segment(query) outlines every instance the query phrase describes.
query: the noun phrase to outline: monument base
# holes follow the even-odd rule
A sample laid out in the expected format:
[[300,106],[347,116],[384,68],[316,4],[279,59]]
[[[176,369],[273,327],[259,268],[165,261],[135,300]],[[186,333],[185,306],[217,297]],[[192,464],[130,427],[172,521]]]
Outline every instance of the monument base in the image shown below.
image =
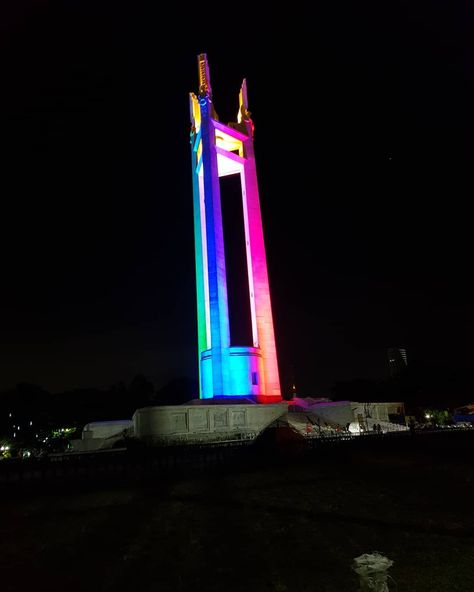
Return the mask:
[[269,404],[280,403],[284,402],[281,396],[279,395],[258,395],[254,397],[253,397],[257,403],[262,404]]

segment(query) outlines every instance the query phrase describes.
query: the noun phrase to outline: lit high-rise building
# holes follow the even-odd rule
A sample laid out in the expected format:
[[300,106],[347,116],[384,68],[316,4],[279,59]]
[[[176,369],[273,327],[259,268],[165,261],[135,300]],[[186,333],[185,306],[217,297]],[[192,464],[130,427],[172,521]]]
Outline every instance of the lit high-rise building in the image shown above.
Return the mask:
[[388,348],[387,352],[389,365],[389,372],[391,377],[393,377],[400,373],[407,365],[407,354],[405,348]]

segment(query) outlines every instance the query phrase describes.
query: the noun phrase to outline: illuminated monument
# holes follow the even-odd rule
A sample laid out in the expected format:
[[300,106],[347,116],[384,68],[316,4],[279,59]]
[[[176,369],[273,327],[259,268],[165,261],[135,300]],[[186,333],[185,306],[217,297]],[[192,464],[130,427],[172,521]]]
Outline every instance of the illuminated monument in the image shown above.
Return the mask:
[[[281,397],[266,259],[253,144],[253,124],[248,110],[246,80],[240,89],[237,122],[224,125],[219,121],[213,105],[207,54],[200,54],[198,58],[199,80],[199,94],[190,94],[192,171],[193,185],[199,357],[200,399],[231,396],[251,397],[261,403],[273,403],[281,401]],[[242,230],[245,246],[245,292],[243,298],[248,315],[249,337],[246,343],[236,343],[232,328],[240,325],[229,321],[229,299],[228,286],[231,282],[226,272],[226,255],[227,243],[224,236],[223,205],[227,196],[221,201],[223,179],[231,176],[239,180],[239,214],[243,219]]]

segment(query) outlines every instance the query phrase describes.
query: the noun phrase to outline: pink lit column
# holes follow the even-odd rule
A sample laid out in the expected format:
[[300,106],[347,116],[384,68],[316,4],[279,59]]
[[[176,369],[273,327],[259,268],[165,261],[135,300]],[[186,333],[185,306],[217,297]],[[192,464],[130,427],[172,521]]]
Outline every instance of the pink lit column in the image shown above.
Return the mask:
[[249,271],[252,275],[254,294],[250,293],[251,305],[255,313],[257,336],[253,335],[262,353],[264,372],[264,390],[258,398],[262,402],[281,401],[281,395],[270,294],[261,214],[252,133],[252,121],[246,121],[247,132],[249,139],[244,142],[244,150],[246,161],[242,175],[243,197],[248,219],[248,235],[246,239],[249,243],[247,250],[249,257],[247,263]]

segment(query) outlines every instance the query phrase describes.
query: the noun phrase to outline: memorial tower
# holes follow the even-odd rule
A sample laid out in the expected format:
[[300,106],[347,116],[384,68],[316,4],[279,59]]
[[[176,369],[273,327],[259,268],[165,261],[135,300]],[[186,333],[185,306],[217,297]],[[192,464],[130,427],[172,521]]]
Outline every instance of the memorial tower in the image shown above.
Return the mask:
[[[253,124],[248,109],[246,80],[240,88],[237,122],[225,125],[220,122],[214,108],[207,55],[201,53],[198,57],[199,93],[190,93],[191,139],[197,302],[200,399],[220,397],[250,397],[260,403],[273,403],[281,401],[281,396],[263,232],[253,142]],[[237,268],[231,261],[232,250],[226,240],[240,232],[245,271],[237,279],[232,275]],[[224,223],[229,180],[238,196],[238,205],[227,227]],[[249,328],[247,338],[238,337],[247,322]],[[229,309],[229,302],[238,307],[240,316]],[[241,338],[245,343],[235,342]]]

